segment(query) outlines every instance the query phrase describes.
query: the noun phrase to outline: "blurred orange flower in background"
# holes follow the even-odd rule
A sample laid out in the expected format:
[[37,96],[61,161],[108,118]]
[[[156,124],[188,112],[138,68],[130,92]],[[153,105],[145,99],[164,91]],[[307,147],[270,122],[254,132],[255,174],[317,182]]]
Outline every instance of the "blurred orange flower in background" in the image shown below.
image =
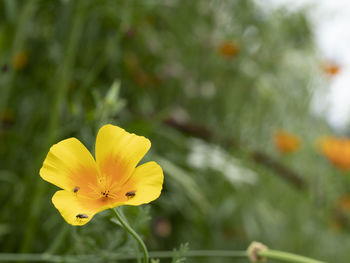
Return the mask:
[[299,137],[295,135],[282,130],[275,132],[274,137],[275,145],[278,150],[283,153],[291,153],[299,149],[300,147],[300,139]]
[[323,72],[330,76],[332,76],[337,75],[340,71],[341,68],[339,64],[335,62],[330,61],[326,61],[321,64],[321,69],[322,67]]
[[0,115],[1,125],[2,123],[3,127],[10,127],[14,122],[15,118],[13,110],[6,107]]
[[349,225],[349,219],[348,221],[350,209],[350,194],[345,194],[341,196],[335,202],[333,210],[331,214],[331,219],[329,223],[329,225],[330,229],[336,232],[340,232],[340,231],[344,230],[344,228],[348,229]]
[[336,204],[337,208],[343,211],[348,211],[349,213],[350,209],[350,194],[345,194],[341,196],[338,200]]
[[321,140],[321,150],[323,154],[327,157],[330,162],[338,168],[345,171],[350,170],[350,139],[346,138],[327,137]]
[[165,238],[170,236],[172,231],[172,226],[170,222],[167,218],[162,217],[157,219],[156,219],[153,225],[153,228],[155,233],[158,237]]
[[239,52],[239,47],[236,43],[227,41],[225,42],[224,42],[219,46],[219,50],[218,50],[220,54],[224,57],[228,58],[232,58],[236,56]]
[[22,51],[15,54],[12,59],[12,65],[15,70],[20,70],[24,68],[27,65],[28,61],[28,57],[27,52]]

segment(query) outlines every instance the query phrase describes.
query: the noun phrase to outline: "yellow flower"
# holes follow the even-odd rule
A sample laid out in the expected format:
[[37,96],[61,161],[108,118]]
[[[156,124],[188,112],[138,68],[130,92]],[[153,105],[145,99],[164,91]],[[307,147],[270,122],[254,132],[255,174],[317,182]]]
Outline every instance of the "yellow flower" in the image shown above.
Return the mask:
[[137,165],[150,148],[151,144],[147,138],[129,133],[119,127],[111,125],[105,125],[98,132],[95,148],[95,155],[96,161],[80,141],[75,138],[66,139],[52,146],[46,158],[40,171],[40,176],[45,180],[63,189],[56,192],[52,198],[52,202],[67,222],[72,225],[83,225],[90,221],[95,214],[104,210],[122,205],[139,205],[148,203],[158,198],[161,192],[163,181],[163,170],[156,162],[148,162],[138,166]]
[[274,136],[275,145],[278,150],[283,153],[291,153],[299,149],[300,147],[300,141],[299,137],[281,130],[282,131],[278,131]]
[[321,142],[321,148],[322,152],[329,160],[331,162],[337,167],[342,170],[347,171],[345,170],[350,170],[350,139],[344,138],[326,137],[328,138],[324,138]]

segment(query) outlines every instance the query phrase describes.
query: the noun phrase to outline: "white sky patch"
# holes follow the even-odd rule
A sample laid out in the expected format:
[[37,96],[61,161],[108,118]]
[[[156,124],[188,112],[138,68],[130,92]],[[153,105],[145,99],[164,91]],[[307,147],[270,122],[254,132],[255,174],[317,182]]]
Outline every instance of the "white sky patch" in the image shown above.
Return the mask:
[[328,109],[326,112],[327,118],[332,127],[340,130],[344,129],[350,118],[350,29],[350,0],[269,0],[264,2],[265,6],[267,1],[271,7],[278,7],[283,6],[288,9],[293,10],[304,7],[311,6],[310,11],[311,18],[314,28],[315,35],[318,48],[321,52],[321,56],[337,63],[341,66],[341,70],[339,74],[335,76],[330,80],[328,90],[325,95],[326,99],[316,95],[314,104],[323,104],[327,101]]

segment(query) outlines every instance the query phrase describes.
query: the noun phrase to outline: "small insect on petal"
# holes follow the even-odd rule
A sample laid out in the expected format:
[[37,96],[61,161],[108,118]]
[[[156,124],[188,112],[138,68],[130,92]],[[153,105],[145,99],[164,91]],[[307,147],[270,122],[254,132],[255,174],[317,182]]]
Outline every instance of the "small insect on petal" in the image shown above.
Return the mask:
[[78,214],[77,213],[76,218],[83,219],[89,218],[88,217],[88,215],[84,214]]
[[135,191],[130,191],[125,194],[125,196],[129,198],[133,198],[135,195]]
[[76,186],[73,190],[74,193],[77,193],[79,191],[80,187],[78,186]]

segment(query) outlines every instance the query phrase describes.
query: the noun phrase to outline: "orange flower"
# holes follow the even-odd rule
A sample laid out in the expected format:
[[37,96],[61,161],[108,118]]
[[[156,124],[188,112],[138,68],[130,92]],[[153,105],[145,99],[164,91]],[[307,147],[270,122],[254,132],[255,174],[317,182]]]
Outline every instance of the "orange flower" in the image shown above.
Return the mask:
[[52,198],[53,204],[59,211],[67,223],[74,225],[83,225],[90,221],[95,214],[106,209],[113,208],[122,205],[139,205],[148,203],[158,198],[161,192],[163,181],[163,175],[162,168],[154,162],[149,162],[136,166],[150,148],[151,144],[147,138],[131,134],[116,126],[110,125],[105,125],[98,132],[95,149],[95,160],[81,142],[74,138],[64,140],[52,146],[40,171],[40,176],[45,180],[63,189],[56,192]]
[[291,153],[295,151],[300,148],[300,141],[299,137],[281,130],[282,131],[278,131],[274,136],[275,145],[278,150],[283,153]]
[[19,52],[15,54],[12,59],[12,64],[14,68],[14,69],[19,70],[23,69],[27,64],[28,60],[28,56],[26,52]]
[[344,194],[336,201],[332,212],[331,214],[331,218],[329,224],[330,229],[337,232],[341,231],[345,228],[348,228],[349,224],[348,225],[348,220],[350,209],[350,194]]
[[237,44],[230,42],[227,41],[227,42],[222,43],[219,47],[219,52],[222,56],[227,58],[231,58],[235,57],[238,53],[239,52],[239,48]]
[[324,138],[321,142],[321,150],[324,155],[328,158],[331,163],[340,169],[345,171],[350,170],[350,139],[346,138],[345,138],[326,137],[328,138]]
[[5,127],[9,127],[14,124],[14,122],[15,120],[13,111],[10,109],[5,109],[2,113],[0,117],[1,122],[4,128]]
[[171,224],[167,218],[157,218],[154,224],[154,231],[156,235],[162,238],[165,238],[171,235],[172,229],[172,228]]
[[134,80],[138,86],[142,88],[146,87],[152,82],[151,77],[151,76],[144,71],[142,70],[138,70],[132,74]]
[[329,61],[322,63],[321,67],[323,71],[323,72],[330,76],[332,76],[337,75],[340,71],[341,68],[339,64],[338,64],[334,62]]
[[342,211],[349,212],[350,210],[350,194],[346,194],[342,196],[338,199],[338,200],[336,204],[336,207]]

